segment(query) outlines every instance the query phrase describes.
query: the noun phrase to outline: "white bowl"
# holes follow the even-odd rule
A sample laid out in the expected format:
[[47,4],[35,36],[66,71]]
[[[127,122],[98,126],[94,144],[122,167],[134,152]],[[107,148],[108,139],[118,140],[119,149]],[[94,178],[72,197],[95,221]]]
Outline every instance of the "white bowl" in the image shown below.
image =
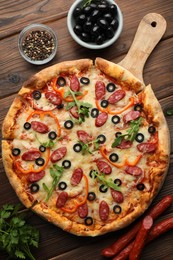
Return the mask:
[[[19,51],[22,57],[27,61],[32,64],[38,65],[42,65],[47,63],[53,59],[56,54],[57,50],[57,38],[55,32],[49,27],[43,24],[39,24],[35,23],[26,27],[20,32],[18,40],[18,45]],[[28,56],[24,49],[24,41],[27,45],[28,44],[28,40],[26,40],[26,36],[27,37],[32,33],[34,32],[35,33],[36,31],[45,32],[49,34],[52,38],[53,43],[54,45],[54,47],[50,53],[51,54],[46,54],[49,56],[42,59],[33,59]],[[40,42],[41,38],[41,36],[39,36],[37,41],[39,44],[39,46],[41,46]],[[41,54],[42,50],[41,47],[37,47],[40,52]],[[34,42],[34,46],[35,48],[35,44]]]
[[113,0],[106,0],[111,4],[115,4],[117,7],[117,12],[118,10],[117,17],[119,24],[117,29],[115,32],[114,36],[110,39],[104,42],[103,44],[99,45],[95,43],[91,42],[85,42],[80,39],[79,36],[77,36],[73,29],[75,24],[75,20],[73,16],[73,13],[76,7],[78,6],[82,6],[86,1],[87,0],[76,0],[72,5],[69,10],[67,18],[67,26],[70,34],[75,41],[82,46],[86,48],[93,49],[102,49],[107,47],[113,44],[119,37],[122,31],[123,27],[123,16],[121,11],[119,7],[115,1]]

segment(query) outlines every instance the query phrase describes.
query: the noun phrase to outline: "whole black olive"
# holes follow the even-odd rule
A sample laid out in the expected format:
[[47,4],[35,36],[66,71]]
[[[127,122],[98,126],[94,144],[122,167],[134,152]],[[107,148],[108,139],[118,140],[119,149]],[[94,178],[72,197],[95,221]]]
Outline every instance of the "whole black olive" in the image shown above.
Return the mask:
[[101,14],[99,10],[96,9],[91,13],[90,18],[91,22],[96,22],[96,21],[99,17]]
[[80,14],[77,18],[77,24],[82,25],[86,22],[87,18],[85,14]]
[[115,17],[110,24],[110,25],[113,29],[115,32],[117,30],[119,23],[117,19]]
[[107,20],[108,23],[111,23],[113,19],[113,17],[111,13],[105,13],[103,17]]
[[82,26],[78,24],[76,24],[73,29],[76,34],[76,35],[80,36],[81,35],[83,30],[82,31]]
[[91,34],[93,34],[95,36],[99,36],[100,34],[100,28],[96,23],[96,26],[95,24],[93,28],[91,28]]
[[82,32],[81,37],[81,39],[85,42],[90,42],[90,35],[88,33]]
[[110,25],[106,30],[106,36],[109,40],[110,39],[114,36],[114,31],[112,27]]
[[81,8],[80,7],[76,7],[73,13],[74,18],[75,18],[81,14],[82,12]]
[[104,34],[100,35],[97,37],[95,42],[97,42],[95,43],[99,45],[103,44],[103,43],[105,39],[104,35],[102,35]]
[[[83,24],[83,28],[84,32],[90,32],[93,26],[91,21],[86,21],[84,25]],[[76,32],[76,34],[77,34],[77,33]]]
[[107,23],[106,19],[101,18],[97,20],[97,23],[101,29],[105,30],[106,29],[107,31],[108,25],[108,21]]
[[115,4],[111,4],[109,7],[110,12],[115,16],[116,14],[117,16],[117,6]]

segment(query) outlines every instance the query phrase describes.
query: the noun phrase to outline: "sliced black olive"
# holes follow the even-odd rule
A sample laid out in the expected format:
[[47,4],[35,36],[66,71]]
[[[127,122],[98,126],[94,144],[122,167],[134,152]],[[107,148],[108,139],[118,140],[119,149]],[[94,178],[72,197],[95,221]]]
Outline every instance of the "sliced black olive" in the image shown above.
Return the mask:
[[83,30],[81,25],[77,24],[76,24],[73,29],[76,34],[76,35],[80,36],[82,34]]
[[31,128],[31,124],[28,122],[27,121],[24,125],[24,127],[27,131],[28,130]]
[[115,179],[114,182],[117,186],[120,186],[122,183],[123,182],[119,179]]
[[121,135],[123,134],[120,132],[116,132],[115,135],[116,139],[117,138]]
[[135,138],[136,141],[140,143],[144,141],[144,135],[142,133],[138,133]]
[[12,155],[14,156],[18,156],[20,154],[21,150],[18,148],[13,148],[12,151]]
[[82,145],[78,143],[73,146],[73,150],[78,153],[79,152],[82,150]]
[[57,82],[58,85],[61,86],[61,87],[66,85],[66,81],[64,77],[58,77]]
[[67,169],[71,167],[71,162],[68,160],[64,160],[62,163],[62,166],[65,168],[63,169]]
[[65,182],[61,182],[58,184],[58,188],[61,190],[65,190],[67,188],[67,184]]
[[88,85],[90,83],[90,79],[86,77],[82,77],[81,79],[80,77],[80,82],[85,85]]
[[64,122],[64,127],[67,129],[72,129],[74,125],[74,123],[70,120],[68,120]]
[[39,100],[41,97],[41,92],[37,90],[33,91],[32,95],[35,100]]
[[109,104],[107,100],[102,100],[101,103],[101,107],[106,108],[108,105]]
[[119,157],[116,153],[112,153],[112,155],[111,153],[109,157],[110,161],[115,162],[117,162],[119,158]]
[[134,106],[134,110],[137,111],[141,112],[143,108],[142,104],[137,104]]
[[91,217],[86,217],[84,221],[86,226],[89,226],[93,224],[93,218]]
[[57,105],[57,109],[62,109],[64,106],[64,104],[60,103],[62,104]]
[[113,83],[108,83],[106,87],[107,91],[110,92],[114,92],[116,88],[116,85]]
[[153,126],[149,126],[148,131],[150,134],[154,134],[156,132],[156,128]]
[[101,144],[105,143],[106,139],[105,135],[101,134],[97,136],[98,143]]
[[56,139],[57,135],[54,131],[51,131],[51,133],[50,131],[48,135],[49,139],[54,140]]
[[106,193],[108,189],[108,187],[103,184],[99,187],[99,191],[103,193]]
[[99,113],[99,110],[97,108],[93,108],[91,111],[91,117],[95,118],[98,117]]
[[95,172],[95,170],[91,170],[89,174],[90,177],[94,179],[97,177],[93,172]]
[[36,159],[35,162],[38,166],[43,166],[45,162],[46,161],[42,158],[40,157]]
[[89,192],[87,198],[90,202],[91,201],[95,200],[96,196],[97,195],[93,192]]
[[114,124],[118,124],[120,121],[120,117],[116,115],[114,115],[111,120]]
[[39,191],[39,185],[36,183],[34,183],[30,185],[30,191],[33,193],[35,193]]
[[122,209],[119,205],[115,205],[113,208],[113,212],[116,214],[120,214],[122,210]]
[[40,145],[39,148],[40,152],[45,152],[46,151],[46,147],[42,145]]
[[137,183],[137,189],[141,191],[144,190],[145,186],[143,183],[139,183],[138,185]]

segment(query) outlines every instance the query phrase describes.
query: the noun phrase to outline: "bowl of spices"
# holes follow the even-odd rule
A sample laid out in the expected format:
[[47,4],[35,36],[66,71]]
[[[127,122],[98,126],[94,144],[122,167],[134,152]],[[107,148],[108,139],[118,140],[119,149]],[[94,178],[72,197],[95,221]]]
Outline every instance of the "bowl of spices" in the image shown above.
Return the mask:
[[47,63],[53,59],[56,54],[57,50],[57,38],[55,32],[49,27],[45,25],[41,24],[31,24],[23,29],[20,34],[19,36],[18,43],[19,51],[23,58],[30,63],[37,65],[42,65]]

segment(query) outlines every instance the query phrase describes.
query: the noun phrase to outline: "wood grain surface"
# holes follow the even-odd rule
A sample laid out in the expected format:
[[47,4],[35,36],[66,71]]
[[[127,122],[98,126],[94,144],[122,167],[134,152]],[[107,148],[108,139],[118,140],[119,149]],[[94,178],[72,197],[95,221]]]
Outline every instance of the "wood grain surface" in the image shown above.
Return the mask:
[[[35,73],[47,66],[66,60],[70,60],[84,58],[94,58],[98,56],[105,58],[116,63],[120,62],[126,55],[130,47],[139,24],[143,17],[149,13],[157,13],[162,15],[165,19],[167,23],[167,28],[165,34],[149,57],[145,65],[143,73],[143,77],[146,84],[151,83],[155,93],[164,111],[173,106],[173,0],[128,0],[117,0],[123,14],[124,20],[124,27],[121,35],[117,42],[106,49],[97,51],[93,50],[88,50],[78,45],[74,41],[70,36],[67,29],[66,22],[67,13],[70,6],[74,1],[70,0],[12,0],[0,0],[0,126],[16,94],[22,86],[23,82]],[[87,237],[78,237],[65,232],[42,219],[38,216],[30,212],[28,216],[28,222],[40,230],[40,239],[39,248],[32,251],[37,260],[45,260],[49,259],[56,260],[101,260],[105,259],[100,255],[101,250],[115,241],[118,237],[130,228],[93,238]],[[34,22],[47,24],[54,30],[58,37],[58,50],[56,56],[48,65],[40,66],[36,66],[29,64],[23,60],[18,51],[18,40],[19,32],[27,25]],[[161,237],[147,246],[142,253],[141,260],[173,260],[173,231],[170,231]],[[5,203],[12,203],[17,204],[19,201],[15,193],[9,183],[4,170],[1,156],[0,158],[0,207]],[[171,149],[171,157],[169,170],[164,184],[160,192],[153,202],[154,204],[167,194],[173,195],[173,146]],[[171,139],[173,144],[173,116],[166,117],[170,131]],[[173,215],[173,205],[164,214],[160,219],[163,219]],[[4,260],[8,257],[0,252],[0,259]],[[145,33],[143,37],[145,40]]]

